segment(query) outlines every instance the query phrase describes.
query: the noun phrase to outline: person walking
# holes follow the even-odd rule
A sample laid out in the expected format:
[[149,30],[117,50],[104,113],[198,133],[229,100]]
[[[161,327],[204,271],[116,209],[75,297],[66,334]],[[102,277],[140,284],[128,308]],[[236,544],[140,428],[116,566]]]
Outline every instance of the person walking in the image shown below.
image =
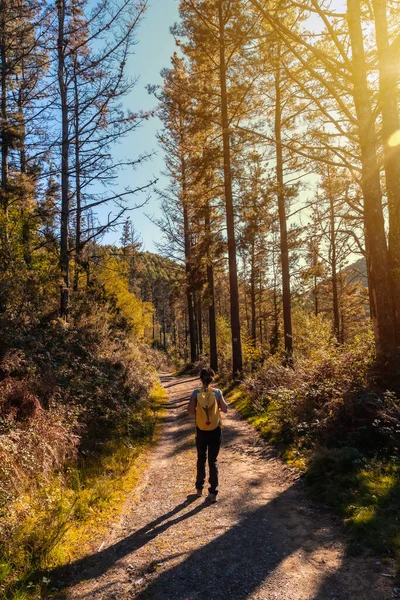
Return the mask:
[[208,452],[209,478],[209,492],[207,499],[212,503],[217,502],[218,488],[218,456],[220,449],[222,433],[221,418],[220,412],[226,413],[228,408],[222,394],[221,390],[211,387],[215,374],[212,369],[201,369],[200,378],[202,384],[201,388],[193,391],[187,408],[189,415],[195,416],[196,428],[197,466],[196,491],[198,497],[202,496],[206,473],[206,461]]

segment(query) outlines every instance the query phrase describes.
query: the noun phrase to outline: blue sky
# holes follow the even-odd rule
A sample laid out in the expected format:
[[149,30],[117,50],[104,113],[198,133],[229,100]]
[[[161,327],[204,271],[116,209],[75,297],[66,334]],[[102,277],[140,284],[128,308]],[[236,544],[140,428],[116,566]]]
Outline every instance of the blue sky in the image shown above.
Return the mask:
[[[147,84],[161,84],[160,70],[170,65],[170,58],[175,50],[174,40],[169,31],[170,26],[178,19],[178,0],[150,0],[149,6],[138,33],[138,43],[135,48],[135,54],[129,59],[128,70],[129,76],[138,76],[139,80],[135,88],[125,100],[125,105],[133,111],[148,110],[156,105],[155,99],[149,95],[145,88]],[[156,117],[144,123],[140,129],[123,139],[115,149],[116,156],[130,159],[147,152],[158,151],[150,162],[141,165],[134,173],[127,171],[120,173],[119,186],[121,192],[128,186],[142,185],[155,177],[160,177],[163,166],[162,152],[157,147],[156,133],[160,126],[160,122]],[[129,213],[136,230],[143,241],[145,250],[156,251],[154,241],[160,239],[160,231],[146,216],[146,214],[156,214],[159,209],[159,201],[153,192],[149,202],[143,209],[134,210]],[[102,243],[119,243],[120,231],[106,233]],[[112,207],[105,207],[97,214],[101,220],[105,220]],[[159,181],[158,185],[162,187],[163,182]],[[144,197],[137,197],[137,202]]]

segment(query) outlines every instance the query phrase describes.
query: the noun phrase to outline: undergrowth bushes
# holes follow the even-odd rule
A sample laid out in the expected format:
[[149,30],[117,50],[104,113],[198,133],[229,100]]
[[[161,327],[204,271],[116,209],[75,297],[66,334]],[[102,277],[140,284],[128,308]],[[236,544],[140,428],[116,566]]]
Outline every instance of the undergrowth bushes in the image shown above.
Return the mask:
[[354,550],[363,540],[381,553],[395,553],[400,562],[400,539],[398,517],[400,506],[400,400],[395,390],[389,391],[382,385],[375,368],[372,335],[368,328],[361,332],[351,343],[341,347],[332,337],[330,327],[323,319],[305,315],[304,321],[296,324],[294,345],[296,352],[293,369],[282,366],[282,356],[269,357],[259,369],[248,376],[239,390],[233,392],[232,397],[241,411],[265,437],[275,444],[285,459],[304,472],[306,482],[318,500],[334,508],[346,521],[352,534],[349,547]]
[[[376,427],[378,420],[383,418],[385,407],[387,411],[389,406],[382,391],[374,389],[371,379],[371,371],[373,364],[372,342],[370,334],[367,332],[345,348],[330,342],[326,345],[319,344],[318,357],[311,351],[309,356],[295,356],[295,369],[283,367],[277,358],[271,358],[265,362],[262,368],[245,381],[245,387],[250,395],[255,414],[263,414],[263,431],[272,439],[279,444],[308,448],[323,444],[333,446],[347,442],[352,437],[367,450],[369,445],[376,450],[377,441],[382,441],[382,428]],[[364,436],[363,432],[368,430],[368,436]],[[391,414],[396,403],[392,404]]]
[[124,492],[133,487],[137,477],[135,461],[141,449],[151,440],[163,391],[152,392],[156,380],[154,362],[157,368],[163,361],[156,350],[151,350],[134,335],[124,319],[120,320],[121,308],[106,294],[97,288],[75,303],[76,309],[68,324],[52,315],[20,324],[4,318],[0,323],[0,598],[28,597],[29,589],[38,594],[44,583],[28,583],[34,570],[63,563],[82,551],[85,540],[85,522],[91,523],[93,529],[98,530],[103,514],[113,510],[123,499]]

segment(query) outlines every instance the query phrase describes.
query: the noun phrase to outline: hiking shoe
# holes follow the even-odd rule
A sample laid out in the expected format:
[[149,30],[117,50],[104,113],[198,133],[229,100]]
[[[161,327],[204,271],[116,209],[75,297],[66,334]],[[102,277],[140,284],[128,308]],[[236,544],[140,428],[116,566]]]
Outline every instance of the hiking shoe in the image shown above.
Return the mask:
[[200,489],[196,488],[196,493],[197,497],[202,497],[202,493],[203,493],[202,489]]
[[217,501],[217,496],[215,494],[211,493],[209,493],[207,497],[207,500],[211,503],[216,503]]

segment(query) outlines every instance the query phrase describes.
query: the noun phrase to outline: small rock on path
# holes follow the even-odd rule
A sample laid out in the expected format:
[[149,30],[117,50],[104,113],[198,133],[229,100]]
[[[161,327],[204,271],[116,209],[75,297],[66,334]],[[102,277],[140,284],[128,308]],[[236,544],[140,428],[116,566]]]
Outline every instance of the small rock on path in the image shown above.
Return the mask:
[[212,505],[194,496],[195,467],[196,457],[193,421],[186,415],[186,407],[191,391],[198,386],[198,378],[177,378],[163,373],[161,378],[169,396],[160,440],[153,452],[151,463],[140,485],[124,508],[123,516],[99,551],[78,561],[70,567],[67,575],[71,584],[63,596],[69,600],[353,600],[387,600],[393,597],[393,583],[383,576],[379,561],[370,556],[346,557],[342,527],[333,517],[312,504],[306,499],[301,481],[279,460],[266,442],[231,407],[224,421],[223,444],[220,455],[220,488],[219,503]]

